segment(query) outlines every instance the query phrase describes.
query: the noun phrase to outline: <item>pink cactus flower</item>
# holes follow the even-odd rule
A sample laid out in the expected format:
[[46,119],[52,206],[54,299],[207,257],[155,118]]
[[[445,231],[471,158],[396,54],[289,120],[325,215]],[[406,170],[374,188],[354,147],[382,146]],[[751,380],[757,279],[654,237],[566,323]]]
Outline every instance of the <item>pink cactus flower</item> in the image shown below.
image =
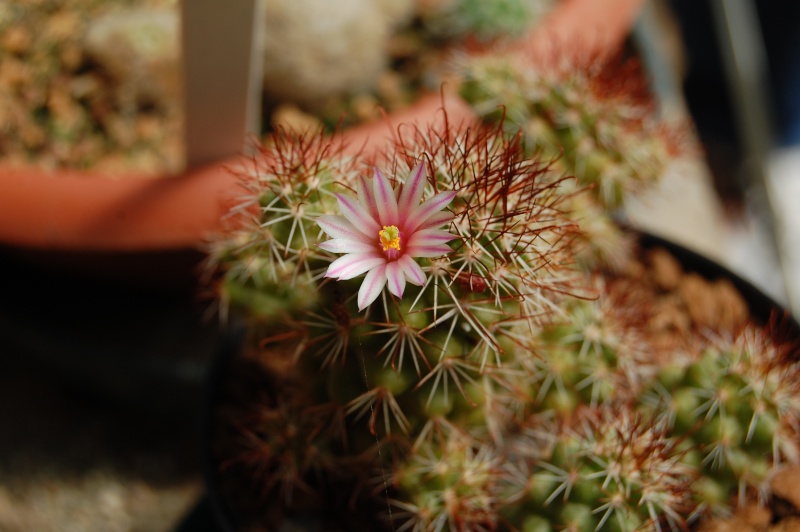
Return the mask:
[[362,176],[357,183],[358,199],[342,194],[336,195],[342,216],[328,215],[319,217],[316,222],[332,239],[320,244],[320,248],[333,253],[345,253],[329,265],[325,276],[342,280],[351,279],[366,273],[357,297],[359,310],[363,310],[376,299],[387,284],[390,293],[399,298],[403,295],[406,283],[422,286],[426,280],[426,274],[414,259],[440,256],[452,251],[446,243],[455,238],[452,234],[439,228],[453,219],[451,212],[442,211],[456,196],[455,191],[440,192],[424,202],[420,202],[427,180],[425,166],[420,162],[411,172],[407,180],[398,190],[398,197],[386,177],[376,168],[372,183]]

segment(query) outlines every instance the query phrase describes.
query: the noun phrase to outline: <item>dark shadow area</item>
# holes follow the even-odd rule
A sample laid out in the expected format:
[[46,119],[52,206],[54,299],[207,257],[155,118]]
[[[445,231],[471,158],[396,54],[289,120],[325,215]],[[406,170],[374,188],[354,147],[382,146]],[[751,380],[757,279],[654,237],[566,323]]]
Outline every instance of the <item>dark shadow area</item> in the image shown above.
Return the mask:
[[206,305],[198,301],[196,279],[185,279],[177,283],[155,283],[102,276],[73,267],[67,268],[2,250],[0,259],[0,530],[60,529],[45,516],[49,510],[56,521],[69,515],[70,525],[87,530],[118,529],[171,530],[189,510],[203,490],[197,449],[198,417],[207,366],[215,350],[220,329],[215,319],[204,318]]

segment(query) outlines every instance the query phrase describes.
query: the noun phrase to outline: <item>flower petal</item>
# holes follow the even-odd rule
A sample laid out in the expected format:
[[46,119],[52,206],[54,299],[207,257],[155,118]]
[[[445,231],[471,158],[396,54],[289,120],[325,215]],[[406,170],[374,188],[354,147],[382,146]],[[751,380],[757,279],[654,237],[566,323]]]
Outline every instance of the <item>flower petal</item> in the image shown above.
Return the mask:
[[438,257],[450,253],[452,250],[448,245],[434,245],[418,246],[414,246],[409,246],[405,249],[407,254],[412,257],[427,258]]
[[412,169],[402,188],[398,202],[398,206],[399,212],[411,213],[411,209],[419,205],[427,181],[426,174],[426,168],[422,161]]
[[440,211],[432,215],[424,222],[417,227],[417,231],[433,228],[437,228],[445,224],[449,224],[455,216],[454,214],[448,211]]
[[455,236],[447,231],[436,229],[429,229],[425,230],[414,232],[410,239],[408,240],[407,247],[441,245],[446,243],[456,238]]
[[344,217],[332,215],[324,215],[315,219],[316,222],[324,232],[333,238],[356,240],[361,242],[370,243],[375,242],[375,238],[371,238],[360,231]]
[[410,255],[403,255],[397,262],[402,269],[408,282],[421,287],[426,281],[426,274],[419,265]]
[[418,206],[412,209],[405,220],[404,227],[405,232],[410,233],[414,231],[421,225],[427,221],[430,217],[445,208],[453,199],[456,195],[456,191],[446,191],[437,194]]
[[375,170],[375,176],[373,180],[373,186],[375,198],[379,216],[380,224],[384,226],[395,225],[399,224],[398,206],[395,194],[388,180],[377,167]]
[[379,216],[373,188],[364,176],[359,176],[357,186],[358,199],[360,204],[365,207],[374,220],[378,220]]
[[381,228],[377,221],[371,217],[367,210],[355,199],[342,194],[336,194],[340,210],[344,216],[354,227],[365,235],[374,239],[378,239],[378,234]]
[[382,266],[386,261],[385,257],[374,253],[351,253],[340,257],[330,264],[326,272],[325,277],[333,277],[342,280],[350,279],[376,267]]
[[375,243],[367,243],[359,240],[355,240],[344,238],[335,238],[319,244],[319,248],[332,253],[365,253],[377,251]]
[[387,281],[386,272],[386,265],[374,267],[366,276],[360,287],[357,299],[358,306],[360,311],[367,307],[378,297]]
[[390,292],[398,298],[402,298],[406,283],[406,278],[400,264],[397,261],[387,262],[386,269],[387,286],[388,286]]

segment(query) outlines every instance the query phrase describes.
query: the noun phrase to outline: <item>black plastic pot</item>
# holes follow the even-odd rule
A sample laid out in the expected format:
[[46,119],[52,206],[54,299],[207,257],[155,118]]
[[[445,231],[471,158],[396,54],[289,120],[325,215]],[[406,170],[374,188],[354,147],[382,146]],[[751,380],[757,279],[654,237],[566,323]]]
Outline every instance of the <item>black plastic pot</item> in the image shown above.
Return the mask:
[[215,518],[218,529],[223,532],[236,532],[239,520],[231,507],[226,503],[222,492],[219,465],[215,458],[213,446],[216,422],[215,410],[221,399],[223,383],[233,359],[241,349],[245,335],[244,325],[236,323],[230,326],[225,334],[221,339],[217,355],[209,367],[206,382],[207,387],[202,406],[200,418],[200,457],[202,461],[201,466],[206,488],[206,498],[200,503],[208,506]]
[[[201,416],[201,449],[202,465],[206,482],[207,497],[203,504],[207,504],[215,516],[220,531],[231,532],[238,530],[240,524],[238,515],[226,500],[221,490],[219,466],[216,462],[212,445],[215,432],[215,409],[218,405],[224,382],[230,372],[231,364],[241,347],[245,332],[242,326],[235,326],[228,331],[208,374],[206,395]],[[800,324],[777,303],[753,285],[712,260],[665,239],[650,234],[640,234],[638,241],[643,250],[662,248],[670,252],[680,263],[686,272],[697,273],[708,280],[727,279],[732,283],[745,300],[752,316],[757,323],[764,324],[777,318],[780,322],[779,333],[789,338],[800,339]],[[293,522],[285,530],[325,530],[322,524],[312,519],[307,522]]]
[[[203,387],[206,366],[213,357],[219,328],[216,321],[203,317],[205,305],[197,300],[198,281],[193,271],[202,255],[195,251],[118,255],[113,260],[124,261],[138,272],[138,277],[122,279],[104,275],[103,261],[110,259],[108,254],[60,256],[65,261],[48,260],[15,249],[0,247],[0,357],[8,364],[23,365],[85,395],[149,411],[154,416],[184,416],[194,412]],[[93,263],[95,269],[71,268],[70,258]],[[160,263],[158,270],[150,267]]]
[[643,249],[664,248],[678,260],[686,271],[696,273],[709,280],[726,279],[732,283],[746,301],[751,314],[758,322],[766,324],[773,315],[783,317],[785,333],[793,337],[800,337],[800,325],[795,317],[788,314],[787,310],[751,283],[743,279],[726,268],[704,256],[675,243],[660,237],[648,234],[640,234],[639,243]]

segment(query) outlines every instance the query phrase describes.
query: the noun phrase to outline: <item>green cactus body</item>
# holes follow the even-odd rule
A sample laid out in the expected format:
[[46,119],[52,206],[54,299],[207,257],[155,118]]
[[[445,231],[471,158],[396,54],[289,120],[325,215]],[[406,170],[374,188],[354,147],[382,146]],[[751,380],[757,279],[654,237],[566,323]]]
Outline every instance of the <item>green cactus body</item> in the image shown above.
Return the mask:
[[667,369],[667,375],[662,379],[669,387],[661,386],[661,405],[669,414],[670,432],[686,439],[686,447],[694,450],[684,460],[698,468],[703,480],[697,483],[697,499],[710,508],[724,511],[726,499],[735,493],[742,498],[749,491],[763,492],[772,464],[784,460],[795,461],[798,449],[794,429],[786,429],[796,425],[800,413],[795,402],[784,400],[795,393],[798,366],[787,355],[783,348],[762,331],[751,327],[732,337],[714,337],[700,358],[679,369],[674,366]]
[[[325,249],[326,238],[315,220],[335,213],[346,204],[339,194],[365,193],[361,187],[375,183],[360,177],[352,159],[327,151],[321,137],[278,136],[268,143],[254,169],[246,169],[252,201],[240,207],[239,225],[212,249],[212,259],[224,266],[223,301],[255,322],[266,346],[286,345],[294,361],[273,378],[291,380],[315,402],[314,408],[337,413],[339,422],[304,428],[326,441],[339,443],[326,451],[373,461],[370,469],[395,489],[396,508],[409,526],[495,526],[500,509],[519,496],[508,494],[502,472],[504,435],[518,431],[533,409],[526,373],[531,363],[534,332],[551,320],[550,313],[574,290],[580,290],[581,273],[577,270],[571,249],[576,226],[559,208],[557,191],[561,180],[544,165],[527,157],[517,139],[505,137],[499,128],[460,131],[447,139],[418,134],[404,140],[391,162],[406,157],[425,161],[430,170],[421,193],[423,203],[441,191],[456,191],[446,214],[452,239],[449,253],[420,260],[427,279],[418,286],[409,286],[401,300],[386,291],[360,312],[352,295],[359,291],[359,280],[335,281],[324,276],[336,257]],[[403,244],[401,230],[375,232],[384,247]],[[393,193],[403,197],[402,186],[412,177],[400,169],[392,182]],[[322,477],[339,478],[341,471],[321,469]]]
[[463,79],[461,94],[486,121],[502,120],[510,134],[523,133],[528,152],[554,160],[556,167],[576,178],[575,188],[589,187],[593,192],[588,195],[579,194],[566,201],[583,230],[583,259],[619,267],[629,248],[619,228],[610,222],[610,215],[624,205],[626,196],[656,183],[665,170],[669,155],[678,150],[677,142],[682,127],[665,124],[656,117],[652,100],[647,93],[645,79],[634,62],[590,60],[566,66],[536,63],[523,54],[503,52],[467,57],[460,64],[459,73]]
[[598,410],[589,411],[575,427],[562,435],[548,460],[540,460],[525,502],[535,514],[549,515],[565,530],[624,530],[653,529],[657,526],[680,527],[686,511],[693,506],[688,485],[692,477],[691,470],[680,461],[681,451],[676,442],[665,435],[665,427],[640,417],[624,408],[604,407]]
[[538,351],[542,358],[536,362],[538,388],[535,393],[545,407],[564,413],[573,412],[579,403],[593,407],[606,403],[615,402],[632,397],[653,374],[655,370],[636,324],[636,320],[621,302],[612,299],[603,284],[598,282],[594,298],[586,300],[574,300],[563,305],[564,314],[550,326],[543,328],[540,334],[541,347]]
[[[657,181],[666,164],[667,156],[674,143],[667,127],[655,118],[652,104],[643,93],[644,78],[633,63],[600,63],[596,61],[564,68],[532,65],[528,58],[507,55],[472,57],[463,62],[462,72],[465,79],[462,94],[482,116],[490,119],[495,116],[499,105],[507,106],[505,126],[513,132],[523,131],[531,151],[540,150],[547,156],[560,157],[559,163],[567,172],[575,175],[581,185],[594,185],[597,199],[605,206],[614,208],[622,204],[625,195],[643,183]],[[513,91],[515,96],[507,97],[504,91]]]
[[[363,501],[401,530],[591,530],[680,529],[697,506],[722,508],[731,489],[760,488],[774,462],[799,460],[795,429],[800,406],[796,366],[756,328],[730,342],[711,342],[703,358],[678,360],[660,370],[643,335],[642,309],[581,267],[581,233],[569,209],[592,192],[572,187],[551,164],[532,158],[521,139],[501,124],[440,130],[402,129],[375,171],[373,164],[338,153],[323,136],[275,135],[250,166],[241,170],[249,196],[230,217],[231,229],[211,246],[211,265],[219,268],[222,308],[245,316],[252,328],[248,346],[267,374],[271,388],[242,425],[241,436],[248,444],[239,460],[254,468],[265,494],[282,493],[285,505],[298,488],[312,494],[350,485],[353,500]],[[573,88],[551,96],[562,102],[576,97]],[[562,119],[583,120],[584,111]],[[263,418],[255,429],[247,423]]]

